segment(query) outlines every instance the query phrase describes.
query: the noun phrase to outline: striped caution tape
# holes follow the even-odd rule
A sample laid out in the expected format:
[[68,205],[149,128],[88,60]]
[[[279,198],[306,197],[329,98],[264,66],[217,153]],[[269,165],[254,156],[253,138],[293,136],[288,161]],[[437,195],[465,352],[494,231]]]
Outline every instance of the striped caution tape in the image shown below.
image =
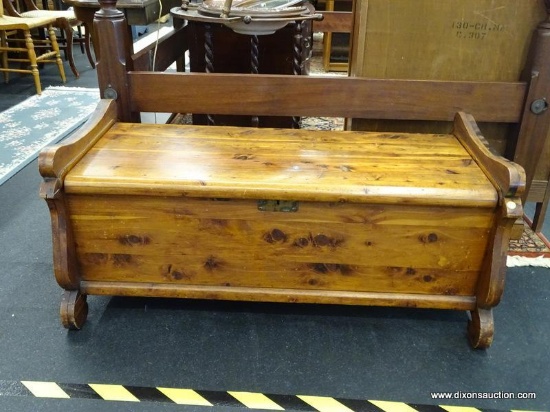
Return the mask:
[[[92,399],[110,401],[135,402],[155,402],[194,406],[214,407],[218,406],[268,410],[289,410],[313,412],[483,412],[484,410],[471,407],[436,405],[424,405],[375,400],[361,400],[316,396],[271,394],[231,391],[211,391],[176,388],[128,386],[108,384],[79,384],[38,381],[6,381],[0,380],[0,396],[18,396],[57,399]],[[510,411],[514,412],[529,412],[527,411]]]

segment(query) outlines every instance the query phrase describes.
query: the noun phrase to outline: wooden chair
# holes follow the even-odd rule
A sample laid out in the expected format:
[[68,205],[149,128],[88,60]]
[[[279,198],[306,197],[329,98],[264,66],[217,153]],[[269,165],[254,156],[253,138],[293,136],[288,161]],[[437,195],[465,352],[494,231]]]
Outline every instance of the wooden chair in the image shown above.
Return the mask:
[[[41,94],[42,89],[39,76],[38,63],[53,62],[57,64],[62,81],[66,81],[64,69],[53,25],[56,19],[52,17],[29,18],[15,17],[4,15],[4,3],[0,2],[0,52],[2,55],[2,64],[0,69],[4,74],[4,79],[7,84],[8,80],[8,72],[27,73],[33,74],[37,94]],[[46,29],[48,34],[48,38],[40,42],[48,46],[48,50],[38,56],[35,51],[35,42],[31,34],[33,29]],[[30,63],[30,69],[22,68],[13,68],[9,66],[9,62]],[[27,54],[26,58],[21,57],[13,58],[9,54],[23,52]],[[21,42],[25,42],[25,47],[19,46]],[[23,38],[15,37],[21,33]]]
[[[323,67],[326,72],[332,71],[345,72],[349,72],[349,58],[344,61],[333,61],[332,57],[333,51],[334,36],[351,36],[353,29],[353,14],[351,10],[353,6],[352,2],[348,0],[341,1],[335,10],[335,0],[326,0],[323,2],[326,11],[322,12],[324,19],[319,22],[314,22],[315,31],[323,31]],[[348,49],[348,54],[350,51],[349,39],[343,38],[345,45]]]
[[[43,10],[38,8],[32,0],[23,0],[25,11],[17,11],[10,0],[3,0],[5,8],[8,14],[14,17],[34,18],[47,17],[52,17],[55,19],[54,26],[62,31],[63,36],[58,39],[58,44],[63,43],[60,47],[65,49],[65,56],[75,77],[79,78],[79,73],[74,62],[73,51],[74,35],[73,28],[81,29],[82,23],[76,17],[72,10]],[[84,44],[86,53],[91,66],[95,68],[95,63],[92,57],[90,47],[90,35],[88,31],[84,32]]]

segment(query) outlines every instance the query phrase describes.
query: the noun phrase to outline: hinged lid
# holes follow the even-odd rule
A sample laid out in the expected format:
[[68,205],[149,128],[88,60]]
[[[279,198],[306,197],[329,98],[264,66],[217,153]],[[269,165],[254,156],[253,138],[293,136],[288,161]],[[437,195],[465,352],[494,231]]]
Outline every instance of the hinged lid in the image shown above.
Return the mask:
[[358,132],[342,132],[202,126],[163,125],[116,123],[66,176],[65,189],[68,193],[90,193],[175,196],[334,202],[379,203],[494,207],[498,200],[497,192],[482,171],[454,135]]

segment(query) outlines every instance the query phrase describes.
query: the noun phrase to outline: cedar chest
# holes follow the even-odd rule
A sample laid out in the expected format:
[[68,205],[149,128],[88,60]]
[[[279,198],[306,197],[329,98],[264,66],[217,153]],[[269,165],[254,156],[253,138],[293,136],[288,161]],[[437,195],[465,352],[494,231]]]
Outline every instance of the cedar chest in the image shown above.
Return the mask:
[[64,290],[60,315],[66,328],[81,328],[87,316],[86,295],[148,296],[258,301],[397,306],[462,310],[470,311],[469,338],[474,347],[489,347],[493,334],[492,308],[497,305],[503,290],[509,232],[514,221],[523,214],[519,197],[526,180],[522,168],[489,152],[471,115],[457,113],[453,134],[425,134],[317,131],[208,126],[134,124],[117,122],[115,104],[105,99],[89,122],[71,139],[40,154],[41,194],[51,210],[55,277]]

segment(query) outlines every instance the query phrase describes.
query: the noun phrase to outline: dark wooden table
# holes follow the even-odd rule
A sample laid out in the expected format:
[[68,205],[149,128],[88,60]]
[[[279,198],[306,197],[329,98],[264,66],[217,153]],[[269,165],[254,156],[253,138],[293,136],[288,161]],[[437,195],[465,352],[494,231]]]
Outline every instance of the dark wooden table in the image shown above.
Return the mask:
[[[153,22],[163,15],[168,14],[171,8],[181,5],[181,0],[121,0],[117,2],[117,8],[124,12],[130,30],[132,25],[147,25]],[[99,55],[99,42],[93,28],[93,21],[95,12],[99,10],[100,6],[98,0],[63,0],[65,4],[73,7],[75,14],[79,20],[83,22],[86,28],[90,32],[97,61]],[[162,3],[162,11],[160,6],[159,1]]]
[[[191,72],[244,73],[300,75],[308,73],[308,58],[311,46],[311,22],[307,21],[298,26],[292,23],[270,35],[254,36],[239,34],[221,24],[208,24],[188,21],[190,66]],[[299,118],[272,116],[253,117],[245,116],[220,115],[210,116],[195,114],[192,121],[196,124],[215,124],[220,125],[299,128]],[[206,47],[209,39],[211,43],[210,47]]]

